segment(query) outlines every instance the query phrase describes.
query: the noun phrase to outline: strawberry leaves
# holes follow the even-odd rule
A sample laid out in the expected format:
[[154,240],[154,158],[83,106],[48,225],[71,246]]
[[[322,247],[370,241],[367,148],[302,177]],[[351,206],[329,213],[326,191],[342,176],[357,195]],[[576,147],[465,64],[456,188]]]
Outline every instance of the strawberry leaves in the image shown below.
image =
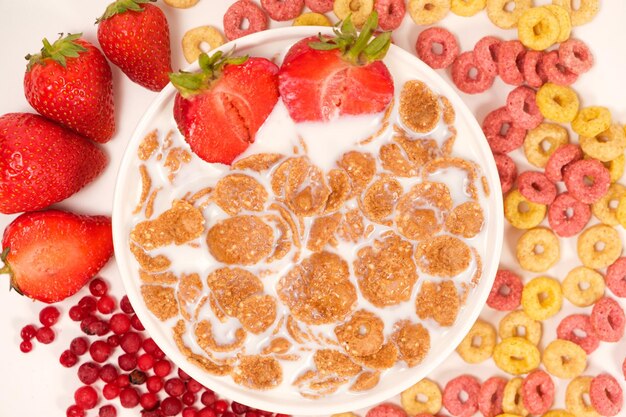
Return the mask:
[[65,68],[67,64],[67,58],[77,58],[80,53],[88,51],[85,47],[76,42],[82,35],[82,33],[76,34],[68,34],[65,38],[61,33],[59,39],[52,44],[45,38],[42,41],[44,45],[39,54],[31,55],[29,54],[24,58],[28,60],[27,71],[30,71],[33,66],[37,64],[45,65],[45,59],[51,59],[58,63]]
[[104,13],[100,18],[96,19],[96,25],[103,21],[117,14],[120,14],[130,10],[130,11],[134,11],[139,12],[143,10],[142,4],[146,4],[152,2],[156,2],[156,0],[118,0],[109,5],[106,9]]

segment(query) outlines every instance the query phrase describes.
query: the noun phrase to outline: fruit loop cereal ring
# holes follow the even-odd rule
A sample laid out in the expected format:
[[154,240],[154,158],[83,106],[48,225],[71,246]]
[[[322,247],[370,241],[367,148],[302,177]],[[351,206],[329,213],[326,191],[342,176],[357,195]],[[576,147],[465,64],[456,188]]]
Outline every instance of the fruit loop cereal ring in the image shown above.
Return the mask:
[[567,87],[557,85],[553,83],[545,83],[538,91],[536,95],[537,104],[544,117],[553,121],[563,123],[568,123],[572,121],[578,113],[579,105],[579,100],[575,92],[571,89]]
[[[258,6],[250,0],[238,0],[228,8],[223,18],[223,24],[225,36],[229,40],[237,39],[243,36],[268,29],[268,21],[265,12]],[[246,20],[249,26],[245,29],[241,29],[242,25]]]
[[522,398],[525,408],[532,414],[542,414],[548,411],[554,402],[555,388],[554,384],[550,376],[545,372],[541,370],[535,370],[526,376],[523,381],[521,386]]
[[525,10],[531,8],[533,4],[532,0],[513,0],[514,8],[512,11],[507,10],[509,4],[512,0],[487,0],[486,8],[488,17],[494,25],[503,29],[509,29],[516,26],[521,15]]
[[621,411],[623,403],[623,393],[619,384],[613,376],[606,374],[600,374],[591,380],[589,392],[592,406],[603,416],[615,416]]
[[557,339],[547,345],[544,350],[542,360],[547,371],[552,375],[562,379],[570,379],[579,376],[585,369],[587,365],[587,355],[581,347],[574,343],[567,340]]
[[537,88],[541,87],[547,81],[547,77],[541,69],[541,64],[543,57],[545,54],[539,51],[529,50],[524,56],[522,63],[522,73],[526,82],[530,87]]
[[[537,167],[541,168],[545,167],[551,155],[561,146],[569,143],[569,135],[567,130],[560,125],[549,123],[542,123],[533,129],[529,130],[524,140],[523,149],[528,162]],[[552,178],[549,179],[554,182]]]
[[[574,314],[563,319],[557,327],[557,337],[577,344],[589,355],[595,351],[599,345],[600,341],[595,334],[595,331],[588,315],[580,314]],[[582,333],[585,336],[578,336]]]
[[576,416],[564,410],[551,410],[544,414],[542,417],[582,417],[580,416]]
[[612,160],[624,154],[624,150],[626,149],[626,134],[621,126],[613,124],[606,130],[594,137],[581,136],[579,140],[580,141],[580,145],[584,153],[603,162]]
[[593,65],[594,61],[593,55],[585,43],[576,39],[570,39],[561,44],[558,51],[559,61],[561,65],[573,73],[579,75],[589,71]]
[[594,270],[583,266],[579,266],[571,270],[561,284],[562,288],[563,294],[571,303],[579,307],[586,307],[593,304],[604,295],[605,285],[605,281],[601,274]]
[[520,147],[523,143],[526,134],[526,130],[517,126],[514,120],[505,107],[501,107],[489,113],[483,121],[482,128],[488,142],[493,152],[506,153],[510,152]]
[[547,209],[545,205],[530,202],[522,196],[522,194],[516,189],[509,192],[504,199],[504,215],[511,225],[519,229],[531,229],[539,225],[544,219]]
[[375,0],[374,7],[378,14],[378,20],[380,28],[385,31],[397,29],[402,23],[406,10],[406,8],[404,0]]
[[189,8],[195,5],[200,0],[164,0],[165,3],[169,6],[176,8]]
[[305,4],[312,12],[324,14],[333,10],[334,0],[305,0]]
[[577,417],[600,417],[600,416],[590,403],[588,399],[590,388],[590,384],[593,378],[586,376],[580,376],[573,379],[568,385],[566,390],[565,401],[566,408]]
[[[536,272],[545,272],[555,264],[560,259],[560,248],[559,241],[554,232],[546,228],[534,228],[527,231],[519,238],[516,248],[516,256],[521,267],[527,271]],[[522,305],[524,302],[524,295],[522,295]]]
[[483,416],[488,417],[495,417],[499,415],[503,412],[502,405],[504,390],[507,383],[505,379],[498,377],[491,377],[482,384],[478,397],[478,407]]
[[498,332],[501,339],[505,339],[511,337],[523,337],[533,344],[538,345],[542,336],[542,323],[531,318],[522,310],[519,310],[508,313],[500,322]]
[[542,7],[547,9],[555,15],[559,23],[560,31],[559,36],[555,42],[562,43],[568,40],[570,36],[572,27],[571,21],[570,14],[565,8],[557,5],[547,5]]
[[498,53],[498,74],[504,83],[511,85],[520,85],[524,82],[523,67],[523,61],[526,51],[526,49],[520,41],[516,40],[506,41],[501,43]]
[[574,26],[579,26],[589,22],[594,18],[598,11],[599,7],[599,0],[581,0],[578,8],[574,10],[572,7],[572,0],[553,0],[553,3],[563,7],[570,12],[571,20],[571,24]]
[[494,349],[494,353],[493,358],[496,365],[502,370],[508,373],[516,375],[525,374],[537,368],[540,363],[540,353],[537,347],[526,339],[522,337],[511,337],[501,341]]
[[437,22],[443,19],[448,13],[450,9],[450,0],[409,0],[408,5],[409,14],[415,23],[419,25],[429,25]]
[[574,197],[583,203],[592,204],[599,200],[608,190],[610,186],[610,174],[604,165],[596,160],[591,159],[577,161],[569,165],[564,172],[564,182],[569,193]]
[[[470,417],[478,410],[478,397],[481,385],[477,379],[471,376],[465,375],[461,375],[449,381],[446,385],[443,392],[443,404],[450,413],[455,416]],[[464,402],[461,398],[462,393],[466,394],[467,399]]]
[[515,121],[516,126],[526,129],[534,129],[543,121],[543,117],[536,104],[536,94],[534,90],[528,87],[520,86],[511,91],[507,97],[507,102],[506,107],[508,112]]
[[614,183],[620,180],[624,172],[625,160],[626,160],[625,155],[620,155],[620,156],[610,161],[602,162],[609,171],[611,183]]
[[[442,394],[438,385],[434,382],[425,378],[401,393],[401,404],[406,413],[412,416],[423,413],[435,414],[441,410],[442,404]],[[425,397],[425,401],[420,400]]]
[[613,264],[608,267],[605,279],[608,287],[617,297],[626,298],[626,258],[623,257],[616,260]]
[[313,12],[308,13],[304,13],[294,19],[292,26],[332,26],[332,22],[324,15],[319,13]]
[[474,53],[478,66],[483,70],[487,72],[490,76],[494,76],[498,74],[498,65],[497,67],[499,49],[502,42],[502,40],[496,37],[490,36],[486,36],[479,40],[474,47]]
[[400,406],[393,404],[388,403],[384,403],[376,406],[370,409],[364,417],[407,417],[406,413]]
[[271,19],[278,21],[285,21],[294,19],[300,14],[304,6],[304,0],[261,0],[260,2],[262,7],[267,13]]
[[[451,75],[453,81],[458,89],[468,94],[475,94],[483,92],[491,87],[495,79],[495,75],[492,75],[482,69],[473,52],[469,51],[461,54],[457,56],[452,65]],[[471,73],[474,70],[477,72],[473,77]]]
[[564,86],[568,86],[576,82],[578,75],[566,68],[560,63],[559,56],[557,51],[552,51],[544,54],[540,65],[540,69],[545,75],[548,81],[557,85]]
[[506,385],[503,394],[502,406],[504,411],[510,415],[526,417],[529,413],[524,406],[523,401],[523,396],[521,389],[523,379],[519,377],[516,377],[509,380]]
[[204,41],[208,44],[210,50],[217,48],[225,43],[224,37],[217,28],[210,26],[201,26],[192,29],[186,32],[183,37],[182,42],[183,53],[186,60],[189,64],[195,62],[200,54],[207,51],[203,51],[201,46]]
[[496,343],[496,330],[491,324],[485,321],[478,319],[469,332],[456,349],[458,353],[465,362],[474,364],[482,362],[491,357]]
[[487,300],[488,306],[499,311],[509,311],[514,310],[520,305],[523,286],[521,279],[519,276],[512,272],[507,270],[498,270],[491,291]]
[[544,172],[549,179],[554,182],[558,182],[563,180],[563,175],[565,168],[570,164],[580,160],[583,158],[583,153],[579,146],[572,144],[568,144],[560,147],[550,156],[546,164]]
[[548,179],[545,174],[540,172],[526,171],[518,176],[517,182],[520,193],[531,202],[548,205],[552,203],[556,197],[557,191],[555,184]]
[[616,216],[620,225],[625,228],[626,228],[626,198],[621,198],[618,203],[618,206],[616,210]]
[[579,233],[587,224],[591,217],[591,210],[588,204],[582,203],[566,192],[557,196],[552,204],[548,207],[548,222],[553,231],[560,237],[570,237]]
[[349,16],[351,16],[352,23],[359,29],[366,21],[369,15],[372,13],[374,0],[335,0],[333,6],[333,11],[339,20],[344,20]]
[[560,33],[560,26],[559,21],[554,13],[547,9],[542,7],[534,7],[523,11],[519,19],[517,27],[518,29],[518,37],[524,46],[538,51],[542,51],[553,45],[559,37]]
[[585,230],[578,238],[577,249],[578,255],[584,266],[594,269],[599,269],[607,267],[616,261],[621,254],[622,248],[622,243],[618,232],[610,226],[599,224]]
[[597,302],[593,307],[590,319],[597,336],[601,341],[612,342],[618,342],[624,335],[625,318],[624,311],[616,301],[608,297],[604,297]]
[[571,124],[573,130],[579,135],[589,137],[595,137],[611,127],[611,113],[606,107],[592,106],[580,110],[576,117]]
[[603,196],[596,202],[592,206],[592,212],[595,217],[603,223],[610,226],[617,226],[619,223],[617,216],[617,207],[619,207],[619,201],[626,196],[626,187],[617,183],[610,184],[610,186],[606,194]]
[[465,17],[470,17],[474,15],[483,10],[486,6],[487,0],[451,0],[451,5],[450,9],[454,14]]
[[536,320],[544,320],[555,315],[560,311],[562,304],[562,292],[559,280],[546,277],[538,277],[533,279],[525,285],[522,294],[522,299],[521,303],[524,311],[528,316]]
[[494,158],[498,172],[503,195],[506,194],[512,187],[514,183],[517,176],[517,168],[514,162],[508,155],[500,153],[493,153]]
[[[439,69],[446,68],[454,62],[459,53],[459,46],[455,36],[446,29],[439,27],[433,27],[425,30],[420,33],[417,39],[416,46],[416,53],[419,58],[432,68]],[[438,45],[441,49],[441,53],[435,52],[434,47]]]

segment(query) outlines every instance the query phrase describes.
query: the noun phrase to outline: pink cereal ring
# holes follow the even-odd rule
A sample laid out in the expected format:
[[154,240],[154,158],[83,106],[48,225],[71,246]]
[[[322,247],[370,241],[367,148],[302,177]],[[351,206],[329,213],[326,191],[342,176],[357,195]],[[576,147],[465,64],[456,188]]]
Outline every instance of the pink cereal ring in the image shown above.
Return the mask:
[[518,148],[523,144],[526,134],[526,130],[517,126],[505,106],[492,111],[486,116],[482,124],[483,131],[493,152],[506,153],[510,152]]
[[[432,68],[439,69],[446,68],[454,62],[459,53],[459,46],[457,40],[453,34],[444,28],[438,27],[431,27],[421,32],[417,38],[416,47],[417,56],[428,65]],[[441,47],[440,54],[433,49],[437,46]]]
[[[605,195],[609,188],[610,184],[610,174],[607,168],[599,161],[592,159],[580,160],[571,164],[565,169],[564,176],[564,182],[569,193],[575,198],[584,203],[592,204]],[[591,184],[587,183],[591,180]]]
[[378,14],[378,20],[380,28],[385,31],[397,29],[402,23],[406,10],[406,6],[404,0],[375,0],[374,7]]
[[507,193],[512,187],[516,179],[517,175],[517,168],[514,162],[508,155],[500,153],[493,153],[494,158],[498,172],[502,190],[503,194]]
[[584,314],[574,314],[564,318],[559,324],[557,328],[557,338],[570,341],[580,346],[588,355],[594,352],[598,348],[600,341],[596,335],[589,316]]
[[509,113],[515,121],[516,125],[522,128],[530,130],[535,128],[543,121],[543,117],[536,103],[536,92],[531,88],[524,86],[519,86],[510,92],[507,98],[507,102],[506,106]]
[[[448,411],[455,416],[460,417],[471,417],[478,409],[478,397],[480,390],[480,383],[476,378],[466,375],[462,375],[449,381],[444,388],[443,397],[443,404]],[[461,398],[461,393],[465,393],[468,397],[464,402]]]
[[563,180],[564,168],[570,164],[583,158],[583,154],[581,148],[577,145],[571,144],[567,144],[559,147],[549,158],[544,171],[548,179],[556,183]]
[[528,50],[524,56],[522,64],[522,71],[525,80],[529,87],[538,88],[547,82],[547,76],[541,69],[541,64],[544,54],[544,53],[540,51]]
[[495,77],[498,73],[498,56],[499,50],[502,40],[492,36],[486,36],[479,40],[474,47],[474,56],[479,67],[489,75]]
[[563,193],[558,195],[548,209],[548,221],[551,229],[560,237],[570,237],[575,235],[584,229],[590,219],[592,214],[590,206],[577,200],[568,193]]
[[592,379],[590,386],[589,394],[592,406],[601,416],[616,416],[621,411],[623,403],[623,393],[619,384],[613,376],[606,374],[601,374]]
[[[262,31],[268,28],[268,21],[265,12],[253,2],[249,0],[238,0],[228,8],[223,18],[224,33],[228,40],[233,40],[257,32]],[[249,26],[245,29],[241,28],[246,20]]]
[[541,415],[547,412],[551,407],[554,401],[555,387],[551,378],[545,371],[539,370],[535,370],[526,376],[522,382],[521,389],[523,403],[526,409],[532,414],[536,414]]
[[624,328],[626,320],[623,310],[617,302],[611,298],[605,296],[594,304],[591,315],[591,322],[597,336],[601,341],[612,342],[617,342],[624,336]]
[[617,259],[614,263],[607,268],[607,272],[605,278],[605,282],[608,287],[617,297],[626,298],[626,257],[622,257]]
[[523,67],[523,61],[526,51],[526,49],[519,40],[504,41],[500,46],[498,56],[498,73],[501,78],[506,84],[515,85],[520,85],[524,82]]
[[503,400],[504,390],[507,382],[504,378],[497,377],[490,378],[482,384],[478,397],[478,408],[484,417],[495,417],[503,412],[502,404]]
[[305,0],[305,5],[314,12],[319,13],[326,13],[332,11],[333,9],[334,0]]
[[517,179],[518,187],[519,190],[522,195],[531,202],[548,205],[552,203],[556,197],[557,193],[557,189],[554,183],[547,178],[544,173],[533,171],[527,171],[520,174]]
[[546,74],[548,81],[561,86],[568,86],[574,83],[579,76],[562,65],[559,59],[559,53],[556,51],[552,51],[544,54],[540,66],[541,70]]
[[521,278],[516,274],[508,270],[498,270],[491,290],[487,300],[487,305],[495,310],[504,311],[512,311],[519,307],[523,289],[523,284]]
[[571,72],[578,75],[582,74],[590,70],[594,63],[594,59],[592,54],[586,44],[579,40],[575,39],[570,39],[560,45],[558,52],[560,62],[562,66]]
[[388,403],[384,403],[376,406],[371,409],[367,412],[366,417],[407,417],[406,412],[399,406],[394,404]]
[[304,0],[261,0],[261,5],[270,17],[271,18],[276,21],[285,21],[294,19],[299,15],[304,7]]
[[495,80],[495,76],[488,73],[480,68],[473,51],[462,53],[456,57],[452,65],[451,75],[454,82],[458,89],[468,94],[475,94],[483,92],[489,89]]

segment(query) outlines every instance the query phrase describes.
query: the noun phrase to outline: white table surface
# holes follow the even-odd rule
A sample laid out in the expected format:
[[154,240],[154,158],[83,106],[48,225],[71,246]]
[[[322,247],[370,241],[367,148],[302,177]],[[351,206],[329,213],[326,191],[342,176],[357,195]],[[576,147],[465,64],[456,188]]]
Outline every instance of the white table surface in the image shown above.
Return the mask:
[[[25,324],[38,322],[37,314],[43,305],[5,290],[9,285],[4,276],[0,285],[0,384],[0,417],[65,416],[65,410],[73,401],[73,392],[81,384],[75,375],[77,368],[65,369],[58,362],[59,355],[80,332],[77,325],[65,317],[55,326],[57,341],[47,346],[36,343],[32,352],[26,355],[19,352],[20,330]],[[54,41],[60,32],[71,33],[83,32],[86,39],[96,44],[95,18],[100,17],[109,0],[0,0],[0,38],[2,42],[0,65],[0,113],[33,111],[24,98],[22,83],[26,62],[23,57],[40,49],[43,36]],[[610,108],[616,121],[626,122],[626,3],[621,0],[603,0],[601,10],[592,23],[575,29],[572,35],[587,42],[596,57],[596,65],[574,85],[584,105],[603,105]],[[127,141],[140,117],[156,95],[129,81],[116,67],[112,66],[114,76],[117,134],[104,148],[111,160],[104,173],[85,189],[55,207],[87,214],[110,214],[116,172]],[[158,3],[168,17],[171,33],[173,68],[178,69],[186,65],[181,52],[180,41],[185,31],[196,26],[209,24],[221,26],[222,15],[233,0],[201,0],[196,6],[188,10],[170,8],[162,2]],[[488,21],[485,12],[471,18],[462,18],[451,14],[439,24],[453,30],[459,38],[462,50],[469,50],[483,36],[488,34],[510,39],[516,37],[516,31],[499,30]],[[603,343],[589,358],[586,375],[608,372],[616,376],[626,390],[620,366],[626,355],[626,339],[616,344]],[[454,353],[430,378],[437,380],[442,388],[449,379],[466,371],[483,379],[496,375],[505,376],[490,360],[478,365],[467,365]],[[481,122],[486,113],[504,104],[506,95],[512,88],[497,80],[490,92],[476,96],[461,95]],[[561,262],[545,274],[562,279],[569,270],[579,263],[575,251],[575,239],[562,240]],[[562,311],[544,324],[543,347],[556,337],[556,326],[561,318],[576,312],[590,313],[590,308],[576,308],[565,300]],[[406,16],[403,25],[392,37],[399,46],[413,51],[416,38],[421,29]],[[505,234],[505,246],[501,264],[505,267],[522,272],[514,261],[513,252],[519,232],[508,227]],[[118,299],[124,293],[115,264],[113,260],[100,272],[111,284]],[[562,406],[567,381],[554,378],[557,388],[557,405]],[[64,314],[88,290],[84,289],[80,293],[58,305]],[[495,322],[504,315],[486,307],[480,317]],[[119,416],[139,416],[139,409],[125,410],[117,405]],[[0,215],[0,231],[16,216]],[[519,162],[523,156],[520,150],[511,154]],[[534,274],[522,273],[525,281],[534,278]],[[520,172],[530,167],[519,163]],[[621,305],[626,309],[626,299],[620,299]],[[439,71],[445,78],[450,79],[446,71]],[[538,5],[548,1],[535,0]],[[88,415],[97,415],[93,409]]]

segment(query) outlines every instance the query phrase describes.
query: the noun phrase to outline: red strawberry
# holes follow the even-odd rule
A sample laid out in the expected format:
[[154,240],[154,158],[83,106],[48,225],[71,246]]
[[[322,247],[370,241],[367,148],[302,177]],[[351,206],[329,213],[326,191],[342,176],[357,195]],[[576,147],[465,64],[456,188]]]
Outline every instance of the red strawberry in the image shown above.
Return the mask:
[[199,74],[182,72],[170,75],[170,79],[179,91],[176,97],[174,107],[174,117],[179,129],[189,144],[193,152],[206,161],[229,164],[255,140],[255,134],[272,111],[278,99],[277,77],[278,67],[265,58],[230,57],[218,52],[210,57],[205,54],[200,55],[199,62],[202,70]]
[[318,37],[306,38],[293,45],[285,57],[279,73],[279,91],[292,119],[297,122],[310,121],[326,121],[341,115],[357,115],[381,112],[388,106],[393,97],[394,90],[393,81],[388,69],[382,61],[391,43],[390,32],[384,32],[370,41],[378,22],[377,14],[373,11],[358,37],[356,30],[349,17],[341,24],[341,30],[335,30],[336,38]]
[[96,145],[72,131],[36,114],[24,113],[11,113],[0,116],[0,212],[7,214],[41,209],[69,197],[98,176],[106,166],[107,157]]
[[107,58],[117,66],[134,82],[153,91],[161,91],[169,82],[168,74],[171,70],[171,57],[169,28],[167,20],[161,9],[148,2],[156,0],[118,0],[108,6],[103,16],[96,21],[99,25],[97,34],[100,45]]
[[62,300],[74,294],[104,266],[113,254],[111,219],[105,216],[84,216],[57,210],[25,213],[18,217],[5,229],[2,244],[3,250],[1,259],[4,265],[0,270],[0,274],[7,273],[11,276],[11,284],[19,293],[40,301],[51,303]]
[[33,108],[41,114],[60,123],[84,136],[97,142],[104,143],[111,139],[115,130],[112,75],[110,67],[104,56],[95,46],[80,38],[81,34],[74,34],[59,39],[51,45],[44,37],[44,46],[39,54],[26,56],[29,61],[24,79],[25,96]]

